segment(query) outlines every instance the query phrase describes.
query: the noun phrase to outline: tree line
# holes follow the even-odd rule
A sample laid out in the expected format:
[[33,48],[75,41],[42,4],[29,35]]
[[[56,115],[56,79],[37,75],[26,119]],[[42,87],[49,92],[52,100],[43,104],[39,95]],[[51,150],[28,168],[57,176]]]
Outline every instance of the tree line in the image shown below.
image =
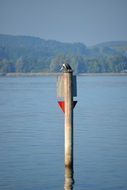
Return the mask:
[[88,48],[84,44],[80,43],[63,43],[51,40],[43,40],[39,38],[29,37],[25,37],[19,36],[19,37],[4,35],[0,35],[0,73],[6,73],[15,72],[19,73],[21,72],[25,73],[30,72],[59,72],[61,67],[63,63],[69,63],[73,69],[75,73],[92,73],[115,72],[127,72],[127,54],[126,56],[127,48],[127,43],[123,43],[118,47],[118,42],[111,48],[111,44],[101,45]]

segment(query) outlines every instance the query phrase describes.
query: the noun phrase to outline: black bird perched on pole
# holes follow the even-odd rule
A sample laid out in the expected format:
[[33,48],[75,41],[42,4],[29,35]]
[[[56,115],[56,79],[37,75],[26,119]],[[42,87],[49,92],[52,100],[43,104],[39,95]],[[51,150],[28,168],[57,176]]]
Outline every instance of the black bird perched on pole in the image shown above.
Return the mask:
[[70,65],[66,63],[67,64],[63,64],[60,70],[63,70],[65,72],[72,72],[72,69]]

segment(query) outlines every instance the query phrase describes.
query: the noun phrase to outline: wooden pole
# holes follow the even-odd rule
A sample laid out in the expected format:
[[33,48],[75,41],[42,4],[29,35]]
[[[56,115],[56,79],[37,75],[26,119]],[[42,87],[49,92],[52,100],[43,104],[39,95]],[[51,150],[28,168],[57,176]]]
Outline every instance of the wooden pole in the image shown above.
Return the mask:
[[73,170],[73,71],[68,71],[63,73],[64,77],[64,93],[65,109],[65,167],[72,168]]

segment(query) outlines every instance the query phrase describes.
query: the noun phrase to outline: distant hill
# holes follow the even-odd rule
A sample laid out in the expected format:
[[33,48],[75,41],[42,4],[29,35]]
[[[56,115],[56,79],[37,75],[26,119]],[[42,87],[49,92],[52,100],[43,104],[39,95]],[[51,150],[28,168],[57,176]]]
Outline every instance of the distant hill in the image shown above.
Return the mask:
[[103,46],[103,48],[107,47],[111,49],[117,51],[115,52],[121,53],[127,55],[127,41],[110,41],[112,42],[107,42],[101,43],[95,46],[98,47],[102,48]]
[[123,46],[123,45],[127,47],[127,41],[108,41],[110,42],[106,42],[100,43],[94,46],[108,47],[114,47],[115,48],[117,46]]
[[6,35],[0,34],[0,73],[17,72],[59,72],[60,67],[63,63],[68,62],[72,67],[76,73],[105,72],[125,72],[127,69],[127,41],[115,42],[107,42],[99,44],[89,48],[82,43],[64,43],[53,40],[46,40],[35,37],[27,36],[18,36]]

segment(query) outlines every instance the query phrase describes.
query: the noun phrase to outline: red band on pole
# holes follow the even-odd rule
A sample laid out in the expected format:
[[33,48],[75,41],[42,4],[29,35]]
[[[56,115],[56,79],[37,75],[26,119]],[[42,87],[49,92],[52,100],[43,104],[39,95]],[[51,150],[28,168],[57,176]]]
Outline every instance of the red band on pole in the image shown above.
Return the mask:
[[[63,112],[65,112],[65,105],[64,101],[58,101],[58,103]],[[73,109],[77,103],[77,101],[73,101]]]

